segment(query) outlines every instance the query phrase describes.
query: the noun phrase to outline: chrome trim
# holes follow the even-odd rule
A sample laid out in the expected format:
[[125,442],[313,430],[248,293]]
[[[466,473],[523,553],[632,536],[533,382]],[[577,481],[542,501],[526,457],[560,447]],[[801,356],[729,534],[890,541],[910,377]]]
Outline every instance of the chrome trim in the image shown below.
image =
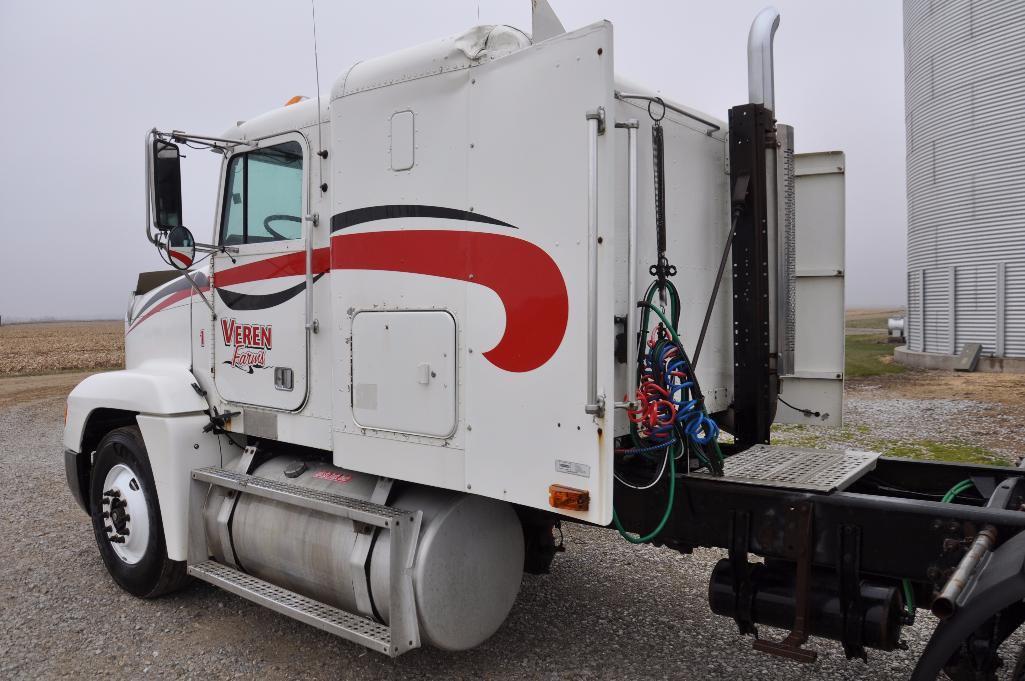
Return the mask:
[[628,385],[632,385],[636,372],[637,342],[637,263],[638,254],[637,243],[638,212],[637,203],[637,150],[636,139],[639,123],[637,119],[630,119],[625,122],[616,124],[616,128],[626,128],[628,135],[628,250],[627,254],[628,270],[628,305],[626,322]]
[[599,106],[596,110],[587,112],[586,117],[589,130],[588,143],[589,166],[588,171],[588,295],[587,322],[587,388],[585,412],[601,417],[604,413],[604,399],[598,395],[597,375],[598,293],[598,136],[604,133],[605,123],[605,109]]

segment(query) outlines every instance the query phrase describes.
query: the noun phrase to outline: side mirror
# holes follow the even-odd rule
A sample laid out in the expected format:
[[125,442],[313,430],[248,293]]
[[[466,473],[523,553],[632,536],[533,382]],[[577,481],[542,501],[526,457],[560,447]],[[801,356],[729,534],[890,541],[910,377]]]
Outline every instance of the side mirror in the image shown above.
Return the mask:
[[182,226],[177,226],[168,231],[165,247],[168,262],[176,269],[186,271],[195,262],[196,246],[192,233],[186,228]]
[[154,139],[152,148],[153,192],[156,225],[160,231],[167,231],[182,226],[181,176],[179,147],[171,142],[159,139]]

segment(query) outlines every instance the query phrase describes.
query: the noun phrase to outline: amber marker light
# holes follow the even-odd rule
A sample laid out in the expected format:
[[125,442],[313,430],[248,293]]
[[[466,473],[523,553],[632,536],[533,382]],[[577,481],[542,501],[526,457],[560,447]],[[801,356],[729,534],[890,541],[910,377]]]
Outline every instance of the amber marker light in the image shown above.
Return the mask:
[[556,484],[552,484],[549,488],[549,502],[552,507],[564,510],[583,511],[587,511],[589,507],[589,491]]
[[301,95],[297,95],[290,98],[285,104],[285,106],[289,106],[298,103],[307,99],[307,97]]

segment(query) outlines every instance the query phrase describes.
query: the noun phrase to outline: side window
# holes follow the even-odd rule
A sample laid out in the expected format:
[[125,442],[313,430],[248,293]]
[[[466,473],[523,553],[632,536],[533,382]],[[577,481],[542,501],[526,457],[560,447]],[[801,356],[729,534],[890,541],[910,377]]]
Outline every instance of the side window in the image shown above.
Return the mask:
[[229,163],[226,178],[224,204],[222,214],[221,245],[236,245],[244,243],[244,186],[243,181],[244,155],[233,157]]
[[288,142],[232,157],[227,170],[221,229],[221,245],[233,245],[299,239],[302,235],[302,147],[296,142]]

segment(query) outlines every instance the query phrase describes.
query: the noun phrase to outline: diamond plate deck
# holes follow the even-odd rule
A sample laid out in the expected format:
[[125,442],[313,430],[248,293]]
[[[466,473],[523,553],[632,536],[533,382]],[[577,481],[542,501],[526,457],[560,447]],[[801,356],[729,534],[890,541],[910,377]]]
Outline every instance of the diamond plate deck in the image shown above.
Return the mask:
[[[713,479],[729,482],[784,488],[789,488],[824,493],[845,489],[874,468],[880,455],[876,453],[852,450],[823,450],[774,445],[757,445],[749,449],[726,459],[723,477]],[[712,477],[705,473],[694,474],[701,477]]]

